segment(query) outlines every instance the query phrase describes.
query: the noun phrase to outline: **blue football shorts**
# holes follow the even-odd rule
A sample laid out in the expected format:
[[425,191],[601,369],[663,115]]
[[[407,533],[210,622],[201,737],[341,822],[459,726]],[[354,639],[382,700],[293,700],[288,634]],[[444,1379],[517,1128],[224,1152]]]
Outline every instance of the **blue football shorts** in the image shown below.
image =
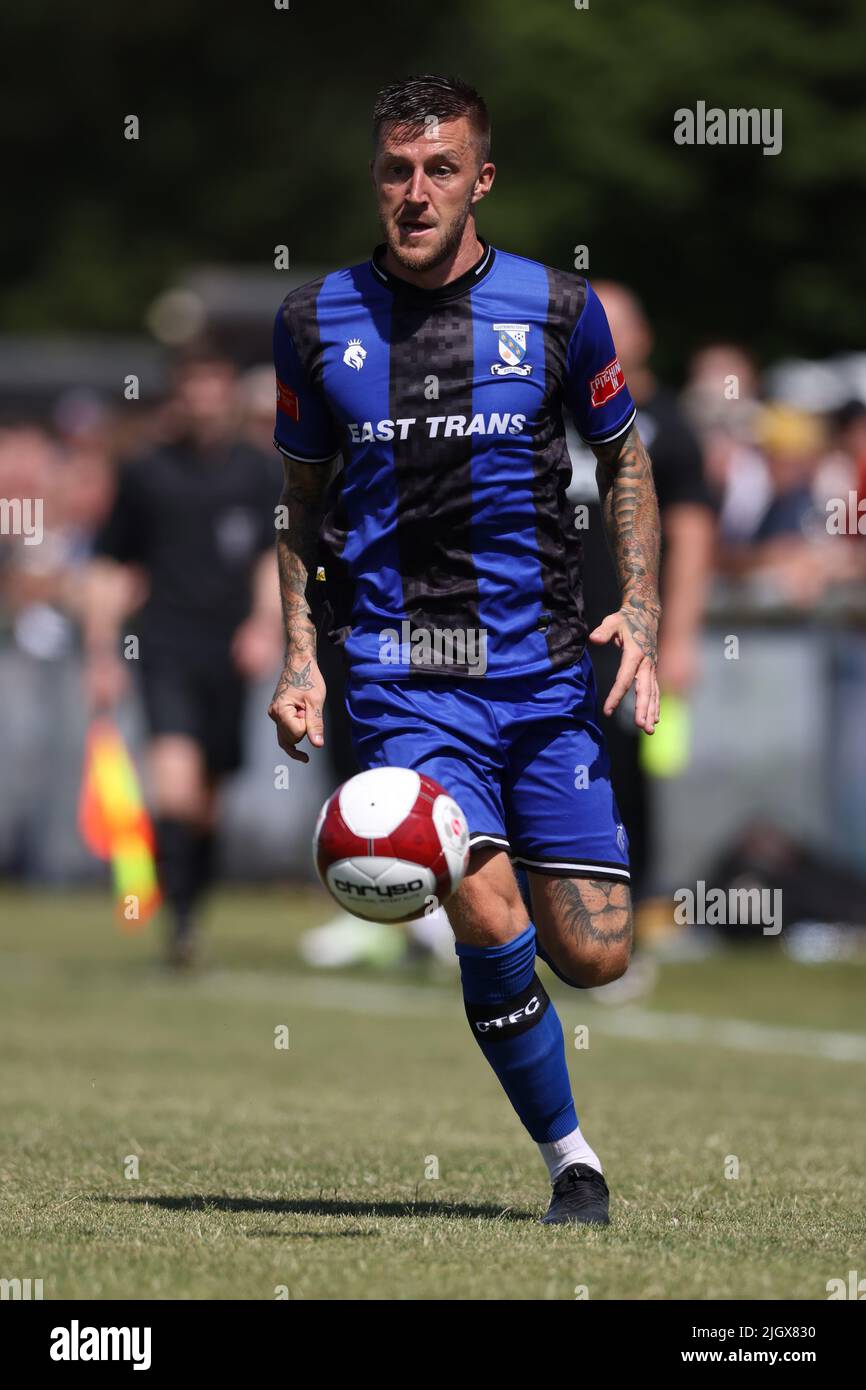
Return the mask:
[[346,697],[355,753],[362,770],[383,766],[409,767],[433,777],[456,799],[468,820],[471,850],[494,847],[507,851],[516,865],[541,874],[629,882],[628,841],[611,786],[609,758],[598,719],[595,680],[588,654],[576,664],[556,673],[510,678],[459,679],[424,675],[371,682],[349,678]]

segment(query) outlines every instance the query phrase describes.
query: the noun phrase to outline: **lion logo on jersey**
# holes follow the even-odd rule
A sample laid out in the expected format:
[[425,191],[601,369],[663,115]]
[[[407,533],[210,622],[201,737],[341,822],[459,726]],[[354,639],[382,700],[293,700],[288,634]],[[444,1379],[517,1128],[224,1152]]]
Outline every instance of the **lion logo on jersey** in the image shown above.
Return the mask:
[[343,362],[356,370],[360,371],[367,356],[367,352],[362,345],[360,339],[352,339],[348,341],[347,347],[343,355]]

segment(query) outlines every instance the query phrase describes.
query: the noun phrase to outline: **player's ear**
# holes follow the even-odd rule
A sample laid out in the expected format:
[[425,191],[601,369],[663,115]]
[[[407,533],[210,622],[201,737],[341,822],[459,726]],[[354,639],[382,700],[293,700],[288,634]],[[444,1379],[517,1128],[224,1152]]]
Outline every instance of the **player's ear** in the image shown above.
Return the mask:
[[472,199],[472,204],[477,203],[491,191],[495,176],[495,166],[491,161],[487,161],[481,165],[476,178]]

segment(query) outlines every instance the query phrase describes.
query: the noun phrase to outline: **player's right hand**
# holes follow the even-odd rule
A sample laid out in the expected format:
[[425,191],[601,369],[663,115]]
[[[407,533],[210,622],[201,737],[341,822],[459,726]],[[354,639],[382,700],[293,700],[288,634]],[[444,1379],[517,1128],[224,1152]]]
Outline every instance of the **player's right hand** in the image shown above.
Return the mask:
[[294,664],[288,663],[281,674],[268,711],[277,728],[277,737],[281,748],[294,760],[309,762],[309,755],[296,747],[306,735],[313,747],[322,747],[324,742],[323,713],[326,689],[321,673],[315,661],[297,657]]

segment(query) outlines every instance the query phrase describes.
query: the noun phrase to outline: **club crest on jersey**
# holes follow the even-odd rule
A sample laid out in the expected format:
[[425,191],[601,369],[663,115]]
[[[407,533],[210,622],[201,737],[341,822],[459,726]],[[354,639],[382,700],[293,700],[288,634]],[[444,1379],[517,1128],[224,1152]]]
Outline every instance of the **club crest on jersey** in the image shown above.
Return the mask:
[[492,327],[498,335],[498,345],[501,361],[491,364],[491,373],[498,376],[516,375],[529,376],[532,370],[532,364],[523,362],[526,352],[526,336],[530,329],[529,324],[503,323],[494,323]]
[[617,394],[625,385],[624,374],[617,356],[589,381],[592,408],[597,408],[603,406]]
[[360,371],[363,366],[367,356],[367,351],[362,345],[360,339],[350,339],[343,355],[343,362],[354,369]]

